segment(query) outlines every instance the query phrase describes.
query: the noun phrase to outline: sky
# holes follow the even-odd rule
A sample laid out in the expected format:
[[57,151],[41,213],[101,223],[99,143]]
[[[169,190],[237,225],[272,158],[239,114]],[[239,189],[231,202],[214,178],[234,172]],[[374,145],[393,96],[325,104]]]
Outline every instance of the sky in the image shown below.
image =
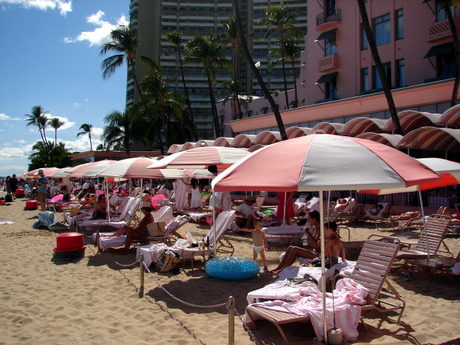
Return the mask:
[[[27,125],[25,114],[31,114],[32,107],[40,105],[48,112],[48,118],[58,118],[66,124],[57,131],[58,141],[63,142],[70,151],[84,152],[90,149],[88,135],[76,137],[82,124],[87,123],[93,126],[92,142],[94,148],[102,142],[100,136],[105,125],[103,120],[106,115],[114,110],[125,111],[126,75],[126,63],[108,79],[104,80],[102,76],[101,63],[105,58],[115,54],[100,55],[101,45],[106,42],[111,31],[119,25],[127,25],[129,20],[129,0],[0,0],[0,173],[3,177],[28,171],[28,157],[32,152],[32,146],[41,139],[37,127]],[[50,140],[54,140],[54,129],[49,128],[46,135]]]

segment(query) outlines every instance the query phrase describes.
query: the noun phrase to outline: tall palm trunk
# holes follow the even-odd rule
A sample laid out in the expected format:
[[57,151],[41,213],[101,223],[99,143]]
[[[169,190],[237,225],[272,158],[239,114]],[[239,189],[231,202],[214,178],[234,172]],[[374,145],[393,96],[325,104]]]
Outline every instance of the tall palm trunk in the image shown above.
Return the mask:
[[213,85],[212,81],[211,70],[209,66],[206,66],[205,71],[206,69],[206,74],[208,82],[209,91],[211,102],[212,112],[214,125],[215,133],[216,138],[220,136],[221,136],[220,125],[219,123],[217,110],[216,106],[216,102],[213,89]]
[[[179,62],[181,73],[181,77],[186,97],[186,101],[189,112],[190,115],[193,123],[195,123],[194,116],[191,106],[190,101],[190,99],[187,86],[185,80],[184,71],[181,54],[180,49],[180,47],[177,47]],[[194,132],[194,137],[197,142],[198,138],[196,130]]]
[[457,105],[457,100],[460,82],[460,41],[458,36],[456,27],[455,23],[450,6],[449,1],[445,0],[439,0],[440,3],[445,13],[449,23],[452,35],[453,42],[455,54],[455,63],[456,67],[454,84],[452,94],[450,107]]
[[277,105],[274,100],[272,96],[266,86],[264,81],[255,65],[249,50],[245,36],[241,20],[240,11],[240,0],[232,0],[233,4],[233,9],[242,46],[246,56],[246,58],[265,96],[269,102],[272,108],[278,127],[282,140],[288,140],[287,136],[282,118]]
[[283,73],[284,91],[285,95],[286,109],[289,109],[289,102],[288,93],[286,76],[286,72],[285,57],[284,45],[283,43],[281,53],[282,51],[282,59]]
[[293,73],[293,78],[294,90],[295,100],[295,104],[293,108],[297,108],[298,106],[298,92],[296,80],[295,62],[294,60],[291,60],[292,69]]
[[387,101],[392,120],[395,130],[395,134],[399,134],[404,135],[397,115],[396,108],[393,97],[392,98],[391,88],[384,70],[379,54],[374,37],[369,21],[365,5],[364,0],[357,0],[358,5],[360,12],[362,20],[362,24],[364,28],[374,62],[380,77],[384,91],[385,97]]

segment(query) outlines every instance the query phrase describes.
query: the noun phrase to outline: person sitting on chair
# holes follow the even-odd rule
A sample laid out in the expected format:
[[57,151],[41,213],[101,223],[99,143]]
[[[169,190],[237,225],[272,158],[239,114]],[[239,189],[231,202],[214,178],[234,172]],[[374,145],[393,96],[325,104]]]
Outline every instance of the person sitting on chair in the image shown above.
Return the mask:
[[122,236],[126,235],[125,247],[124,248],[125,253],[127,253],[133,240],[138,240],[145,241],[150,235],[147,226],[152,223],[154,223],[154,218],[152,214],[153,209],[150,203],[142,203],[141,210],[144,216],[141,220],[136,227],[132,227],[125,225],[113,234],[107,237],[113,237]]
[[372,218],[378,215],[382,209],[382,206],[380,205],[376,202],[372,202],[371,205],[371,207],[366,209],[363,205],[359,205],[359,206],[356,211],[355,215],[358,216],[362,216]]
[[[331,267],[338,263],[339,256],[345,263],[345,249],[337,233],[337,224],[334,222],[329,222],[324,224],[325,248],[325,252],[326,260],[330,261],[326,263],[326,267]],[[312,259],[320,258],[320,240],[318,239],[315,244],[312,244],[314,248],[313,250],[295,246],[289,246],[279,264],[276,268],[269,272],[276,276],[284,268],[292,265],[298,257]]]
[[107,208],[108,206],[113,209],[115,209],[115,205],[109,204],[108,203],[104,194],[102,194],[98,196],[97,201],[94,205],[94,210],[91,219],[107,219]]
[[[243,203],[238,206],[235,212],[236,217],[235,220],[236,225],[240,228],[249,228],[247,229],[253,228],[253,223],[254,219],[259,218],[255,214],[253,206],[256,200],[254,196],[248,196]],[[239,231],[236,232],[239,233]]]

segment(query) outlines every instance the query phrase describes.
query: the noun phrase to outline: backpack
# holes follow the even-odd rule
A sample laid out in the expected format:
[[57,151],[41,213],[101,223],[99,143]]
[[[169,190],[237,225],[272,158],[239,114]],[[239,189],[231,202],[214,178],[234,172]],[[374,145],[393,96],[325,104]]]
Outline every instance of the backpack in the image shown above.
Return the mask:
[[13,199],[11,195],[10,194],[6,194],[4,198],[5,203],[13,202]]

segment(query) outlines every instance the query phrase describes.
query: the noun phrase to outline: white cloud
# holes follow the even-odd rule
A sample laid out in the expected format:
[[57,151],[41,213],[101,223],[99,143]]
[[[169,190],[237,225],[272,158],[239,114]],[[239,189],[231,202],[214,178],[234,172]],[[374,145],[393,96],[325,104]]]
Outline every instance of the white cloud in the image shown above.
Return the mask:
[[[48,113],[47,116],[48,119],[57,118],[61,121],[64,122],[64,125],[59,128],[58,131],[65,130],[71,128],[75,125],[75,122],[71,122],[68,118],[64,117],[51,115],[52,114]],[[54,130],[51,126],[47,126],[48,130],[50,130],[54,131]]]
[[36,9],[44,11],[51,10],[59,10],[60,14],[64,16],[68,13],[72,11],[72,0],[66,0],[68,1],[62,0],[0,0],[0,5],[1,3],[13,5],[18,5],[28,9]]
[[[62,141],[67,149],[72,152],[73,151],[84,152],[90,150],[90,144],[88,135],[83,135],[78,137],[74,140],[57,140],[60,142]],[[103,132],[103,128],[98,128],[92,127],[91,138],[93,150],[95,150],[98,145],[103,143],[101,136]]]
[[31,153],[31,147],[34,145],[26,145],[22,147],[9,147],[1,148],[0,151],[0,158],[27,158]]
[[12,121],[12,120],[16,121],[17,120],[22,120],[19,118],[12,118],[7,115],[3,113],[0,113],[0,121],[3,120],[7,120]]
[[107,21],[103,20],[105,13],[100,10],[96,13],[91,15],[86,18],[86,22],[93,25],[97,27],[92,31],[85,31],[80,33],[77,37],[73,38],[68,37],[64,38],[64,43],[72,43],[77,42],[88,41],[90,46],[97,45],[101,45],[109,41],[110,32],[116,28],[121,25],[127,26],[129,23],[124,15],[123,15],[118,19],[116,24],[112,24]]

